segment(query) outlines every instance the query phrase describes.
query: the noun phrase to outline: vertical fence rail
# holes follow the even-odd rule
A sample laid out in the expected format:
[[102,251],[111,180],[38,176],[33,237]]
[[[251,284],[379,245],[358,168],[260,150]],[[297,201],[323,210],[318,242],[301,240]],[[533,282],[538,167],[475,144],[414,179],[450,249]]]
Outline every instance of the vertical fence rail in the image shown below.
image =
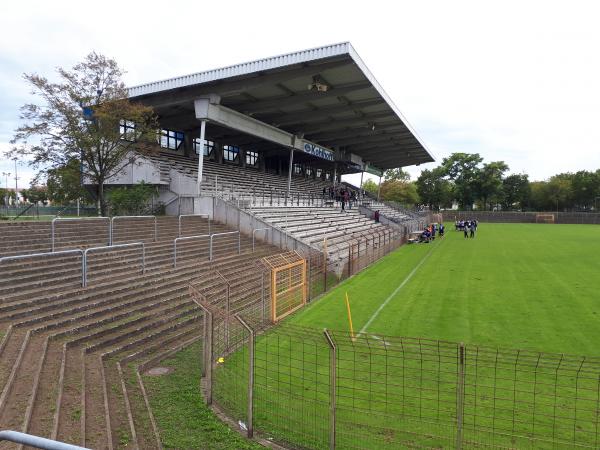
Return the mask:
[[327,329],[323,331],[326,340],[330,348],[329,363],[330,381],[329,414],[329,446],[330,450],[334,450],[336,447],[336,418],[337,376],[337,348],[332,338]]

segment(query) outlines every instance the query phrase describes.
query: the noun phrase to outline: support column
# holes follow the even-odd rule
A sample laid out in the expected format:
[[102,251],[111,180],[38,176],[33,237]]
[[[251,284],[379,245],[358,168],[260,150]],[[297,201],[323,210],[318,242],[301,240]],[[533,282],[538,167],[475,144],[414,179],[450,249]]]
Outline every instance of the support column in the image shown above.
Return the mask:
[[377,201],[381,200],[380,199],[380,195],[381,185],[382,178],[380,175],[379,179],[378,192],[377,197]]
[[362,193],[363,179],[364,175],[364,171],[361,172],[360,186],[359,188]]
[[186,157],[190,157],[193,153],[193,141],[194,139],[192,134],[193,134],[192,130],[186,130],[184,134],[184,154]]
[[337,164],[338,163],[334,162],[333,180],[333,186],[336,187],[337,181]]
[[206,122],[205,120],[201,120],[199,143],[200,148],[198,158],[199,156],[198,168],[197,191],[198,196],[200,196],[203,171],[204,148],[205,144],[205,132]]
[[294,151],[293,146],[290,150],[289,166],[288,171],[288,182],[287,193],[285,203],[287,206],[287,198],[289,198],[290,194],[291,186],[291,182],[293,167],[293,157]]

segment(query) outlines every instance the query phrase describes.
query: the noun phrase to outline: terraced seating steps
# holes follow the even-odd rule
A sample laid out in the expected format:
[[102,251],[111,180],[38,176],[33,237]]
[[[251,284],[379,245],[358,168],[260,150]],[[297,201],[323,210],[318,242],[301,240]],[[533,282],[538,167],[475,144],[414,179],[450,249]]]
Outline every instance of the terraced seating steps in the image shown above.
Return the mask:
[[[201,312],[190,299],[186,288],[192,279],[209,296],[223,295],[223,280],[215,275],[217,269],[226,276],[230,285],[230,302],[232,313],[250,302],[260,301],[262,292],[255,265],[257,258],[278,252],[277,248],[258,243],[255,253],[251,253],[251,240],[244,237],[242,255],[224,240],[221,255],[211,263],[201,256],[206,250],[206,243],[190,241],[190,247],[182,250],[182,262],[175,270],[172,266],[172,244],[167,241],[147,244],[156,262],[145,275],[115,267],[112,257],[99,255],[97,277],[89,289],[64,284],[68,276],[56,282],[56,289],[25,289],[27,285],[35,284],[35,271],[46,270],[58,279],[62,267],[74,271],[65,258],[52,259],[34,267],[24,263],[11,268],[5,275],[29,293],[25,296],[8,281],[0,284],[0,360],[0,426],[20,430],[93,448],[161,448],[159,434],[146,397],[141,371],[180,348],[199,339],[202,334]],[[123,260],[126,264],[136,253],[129,250]]]

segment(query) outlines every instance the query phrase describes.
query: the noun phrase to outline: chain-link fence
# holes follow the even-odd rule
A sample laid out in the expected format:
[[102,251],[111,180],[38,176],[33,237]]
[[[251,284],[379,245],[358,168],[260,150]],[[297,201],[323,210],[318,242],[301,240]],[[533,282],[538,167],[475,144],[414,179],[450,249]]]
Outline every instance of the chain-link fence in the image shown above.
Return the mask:
[[[203,356],[205,396],[250,435],[257,433],[262,438],[294,448],[396,449],[401,448],[600,448],[600,359],[517,350],[499,349],[434,340],[361,334],[353,338],[348,333],[295,326],[286,321],[276,326],[271,325],[270,276],[257,265],[256,274],[242,294],[233,295],[225,282],[205,295],[192,285],[193,298],[206,310],[205,352]],[[391,251],[403,242],[402,237],[388,242],[372,242],[359,249],[355,242],[341,276],[330,267],[322,252],[306,253],[308,293],[310,300]]]
[[445,221],[470,220],[474,219],[481,222],[504,223],[535,223],[539,221],[537,216],[541,214],[554,215],[554,224],[600,224],[600,214],[596,213],[572,212],[524,212],[502,211],[464,211],[446,210],[441,212]]

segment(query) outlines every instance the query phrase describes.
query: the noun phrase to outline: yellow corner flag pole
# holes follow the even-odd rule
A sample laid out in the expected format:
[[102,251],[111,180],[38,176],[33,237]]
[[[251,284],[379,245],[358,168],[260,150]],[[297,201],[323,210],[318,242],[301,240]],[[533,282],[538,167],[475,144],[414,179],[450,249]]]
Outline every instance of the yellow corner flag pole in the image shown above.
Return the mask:
[[350,328],[351,336],[354,341],[355,336],[354,335],[352,320],[350,305],[347,291],[345,295],[345,300],[347,308],[348,317]]

